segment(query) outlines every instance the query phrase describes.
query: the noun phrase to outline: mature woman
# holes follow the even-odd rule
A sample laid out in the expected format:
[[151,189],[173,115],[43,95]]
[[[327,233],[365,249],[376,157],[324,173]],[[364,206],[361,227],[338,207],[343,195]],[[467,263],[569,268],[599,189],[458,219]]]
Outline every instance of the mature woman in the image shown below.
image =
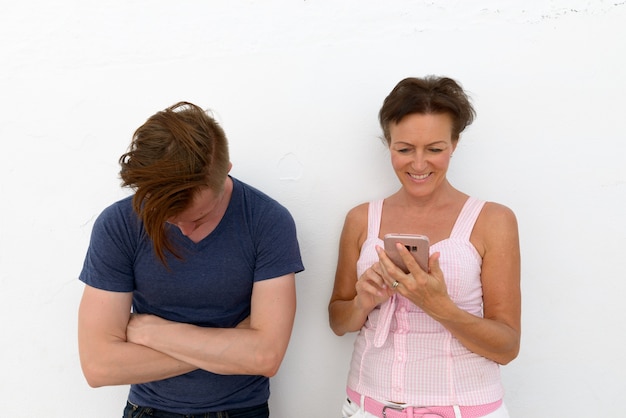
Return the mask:
[[[498,365],[506,364],[517,356],[520,343],[520,261],[517,223],[514,213],[503,205],[479,200],[454,188],[447,179],[447,170],[461,133],[474,120],[474,110],[462,87],[452,79],[431,76],[424,78],[407,78],[398,83],[385,100],[379,114],[379,119],[390,153],[392,166],[402,185],[397,192],[383,199],[362,204],[349,211],[342,231],[335,283],[329,306],[330,326],[337,335],[360,330],[356,339],[347,384],[347,398],[343,408],[343,417],[507,417]],[[409,270],[407,274],[390,260],[383,249],[382,237],[389,233],[411,233],[425,235],[431,240],[428,271],[423,270],[402,245],[396,247]]]

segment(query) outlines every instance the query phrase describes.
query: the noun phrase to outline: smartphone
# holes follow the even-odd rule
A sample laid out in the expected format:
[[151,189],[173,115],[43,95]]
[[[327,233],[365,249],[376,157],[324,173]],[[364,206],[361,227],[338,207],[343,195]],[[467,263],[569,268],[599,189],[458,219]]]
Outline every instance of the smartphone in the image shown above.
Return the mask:
[[406,273],[409,272],[402,259],[396,247],[396,243],[400,243],[405,246],[423,270],[428,271],[429,247],[429,240],[426,235],[408,234],[391,233],[384,236],[384,249],[389,258],[400,268]]

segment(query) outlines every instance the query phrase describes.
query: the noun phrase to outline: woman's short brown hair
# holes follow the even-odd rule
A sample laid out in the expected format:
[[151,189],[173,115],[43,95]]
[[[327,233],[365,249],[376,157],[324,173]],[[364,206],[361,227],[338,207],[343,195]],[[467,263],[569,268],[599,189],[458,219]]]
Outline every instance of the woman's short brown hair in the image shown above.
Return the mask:
[[135,192],[133,199],[133,207],[143,222],[145,230],[153,242],[155,251],[160,260],[165,263],[165,251],[178,255],[166,235],[165,225],[166,221],[186,209],[190,204],[198,191],[207,187],[215,191],[221,191],[230,168],[230,163],[227,139],[223,130],[216,121],[202,109],[195,105],[187,102],[180,102],[152,116],[141,126],[135,132],[128,151],[120,157],[122,185],[132,188]]
[[451,78],[432,76],[422,78],[406,78],[399,82],[385,99],[379,113],[379,120],[387,145],[391,141],[389,130],[390,125],[399,123],[405,116],[416,113],[423,114],[441,114],[446,113],[450,115],[453,121],[452,132],[452,140],[457,142],[462,131],[474,121],[475,112],[467,95],[459,84]]

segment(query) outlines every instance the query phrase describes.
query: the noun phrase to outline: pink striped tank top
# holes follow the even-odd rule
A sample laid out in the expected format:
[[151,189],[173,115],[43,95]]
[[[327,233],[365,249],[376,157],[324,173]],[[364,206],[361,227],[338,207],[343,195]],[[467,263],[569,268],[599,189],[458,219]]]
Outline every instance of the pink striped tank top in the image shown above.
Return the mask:
[[[359,393],[380,401],[394,401],[416,406],[482,405],[503,399],[503,391],[498,364],[468,350],[441,325],[405,298],[397,294],[368,314],[368,319],[356,337],[348,379],[348,387]],[[469,197],[453,227],[450,238],[432,244],[429,252],[440,252],[440,263],[451,299],[462,309],[482,318],[481,257],[469,240],[476,220],[485,202]],[[384,246],[379,234],[383,200],[370,202],[368,218],[368,236],[362,247],[357,266],[358,277],[378,259],[375,249],[375,245]]]

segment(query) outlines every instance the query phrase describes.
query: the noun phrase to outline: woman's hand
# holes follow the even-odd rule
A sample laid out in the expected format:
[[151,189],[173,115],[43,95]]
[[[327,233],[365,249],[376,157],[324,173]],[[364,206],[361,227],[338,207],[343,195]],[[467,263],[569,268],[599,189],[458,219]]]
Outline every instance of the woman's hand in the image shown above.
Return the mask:
[[373,266],[366,270],[363,274],[357,281],[355,285],[356,292],[355,303],[358,308],[369,313],[378,305],[389,299],[394,294],[390,287],[386,284],[382,274],[382,269],[379,263],[375,263]]
[[386,287],[402,295],[435,319],[443,317],[448,309],[455,307],[448,293],[443,273],[439,265],[439,253],[435,253],[429,257],[429,273],[423,270],[404,246],[400,243],[396,244],[399,253],[410,272],[406,274],[392,262],[381,247],[377,247],[377,252],[380,260],[378,264],[381,271],[381,276]]

